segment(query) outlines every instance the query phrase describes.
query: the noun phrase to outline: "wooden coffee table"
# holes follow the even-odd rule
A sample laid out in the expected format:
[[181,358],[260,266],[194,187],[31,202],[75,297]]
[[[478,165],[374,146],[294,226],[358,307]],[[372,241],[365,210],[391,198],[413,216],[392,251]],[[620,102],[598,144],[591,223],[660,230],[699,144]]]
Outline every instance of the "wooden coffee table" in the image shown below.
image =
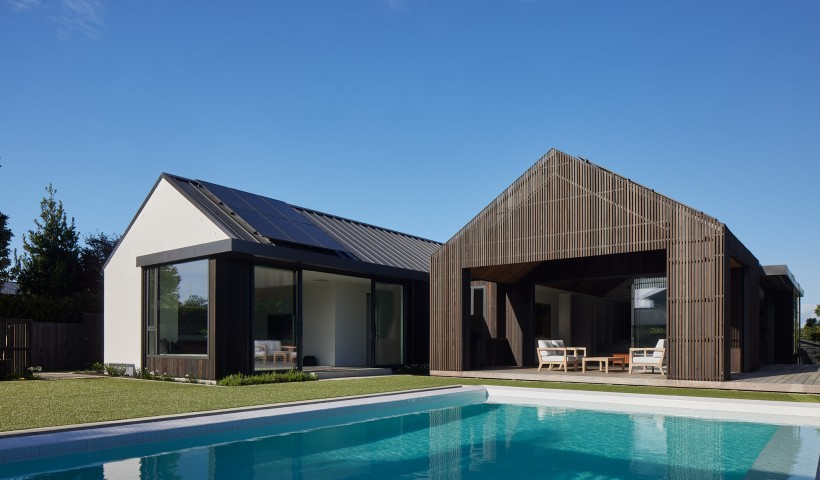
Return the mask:
[[615,365],[620,365],[623,372],[625,370],[624,357],[618,357],[598,356],[596,357],[582,357],[582,372],[585,372],[587,363],[590,362],[597,362],[599,366],[599,371],[603,371],[608,374],[609,365],[611,361],[614,367]]
[[625,365],[629,365],[630,354],[628,353],[612,353],[611,356],[617,358],[622,358]]

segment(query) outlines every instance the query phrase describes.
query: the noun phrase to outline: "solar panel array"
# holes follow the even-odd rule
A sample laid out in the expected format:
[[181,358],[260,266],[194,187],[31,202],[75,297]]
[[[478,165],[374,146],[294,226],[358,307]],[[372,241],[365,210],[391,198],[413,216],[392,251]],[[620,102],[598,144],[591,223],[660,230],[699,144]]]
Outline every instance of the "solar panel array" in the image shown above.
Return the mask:
[[306,245],[349,253],[347,249],[338,242],[285,202],[199,180],[197,181],[255,230],[259,234],[270,239]]

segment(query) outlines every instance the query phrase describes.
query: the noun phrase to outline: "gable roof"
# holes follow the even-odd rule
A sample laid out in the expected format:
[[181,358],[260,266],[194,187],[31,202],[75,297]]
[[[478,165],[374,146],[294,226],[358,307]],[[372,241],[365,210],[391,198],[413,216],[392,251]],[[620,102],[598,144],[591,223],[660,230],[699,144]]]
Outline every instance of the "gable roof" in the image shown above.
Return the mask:
[[200,180],[195,180],[163,173],[162,177],[174,186],[190,201],[232,238],[268,245],[283,246],[369,263],[429,273],[430,256],[440,246],[438,242],[380,227],[297,206],[275,199]]

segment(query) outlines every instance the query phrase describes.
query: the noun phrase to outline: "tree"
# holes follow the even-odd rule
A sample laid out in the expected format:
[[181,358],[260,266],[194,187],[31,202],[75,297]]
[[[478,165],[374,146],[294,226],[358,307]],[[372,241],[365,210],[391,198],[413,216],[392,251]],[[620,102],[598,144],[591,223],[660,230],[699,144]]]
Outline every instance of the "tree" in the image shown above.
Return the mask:
[[119,240],[119,235],[115,234],[110,235],[100,232],[85,237],[85,246],[80,249],[79,256],[79,274],[78,285],[79,291],[83,291],[98,294],[103,294],[103,267],[107,259],[111,255]]
[[67,295],[77,291],[77,282],[79,271],[79,236],[76,231],[73,218],[68,222],[62,202],[55,199],[57,191],[50,183],[46,189],[47,195],[40,203],[41,211],[39,220],[35,219],[36,230],[31,230],[23,238],[24,256],[15,258],[15,271],[21,292],[25,294],[44,295]]
[[817,326],[817,319],[815,318],[807,318],[804,324],[804,327],[813,328]]
[[1,212],[0,213],[0,286],[10,279],[10,268],[12,263],[10,255],[9,246],[13,234],[7,224],[9,217]]

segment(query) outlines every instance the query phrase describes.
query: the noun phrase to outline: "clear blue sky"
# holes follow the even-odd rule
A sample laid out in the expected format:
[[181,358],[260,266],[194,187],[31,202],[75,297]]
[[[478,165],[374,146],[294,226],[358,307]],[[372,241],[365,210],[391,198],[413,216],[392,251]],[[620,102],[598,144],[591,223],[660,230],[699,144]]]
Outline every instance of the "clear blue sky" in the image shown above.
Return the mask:
[[249,2],[115,2],[80,0],[0,0],[0,210],[9,216],[18,250],[22,235],[32,228],[46,184],[52,182],[81,233],[124,231],[161,171],[211,181],[444,242],[552,146],[587,159],[712,215],[728,225],[764,264],[788,264],[806,291],[804,315],[820,302],[820,222],[817,217],[820,149],[820,2],[490,1],[409,0]]

